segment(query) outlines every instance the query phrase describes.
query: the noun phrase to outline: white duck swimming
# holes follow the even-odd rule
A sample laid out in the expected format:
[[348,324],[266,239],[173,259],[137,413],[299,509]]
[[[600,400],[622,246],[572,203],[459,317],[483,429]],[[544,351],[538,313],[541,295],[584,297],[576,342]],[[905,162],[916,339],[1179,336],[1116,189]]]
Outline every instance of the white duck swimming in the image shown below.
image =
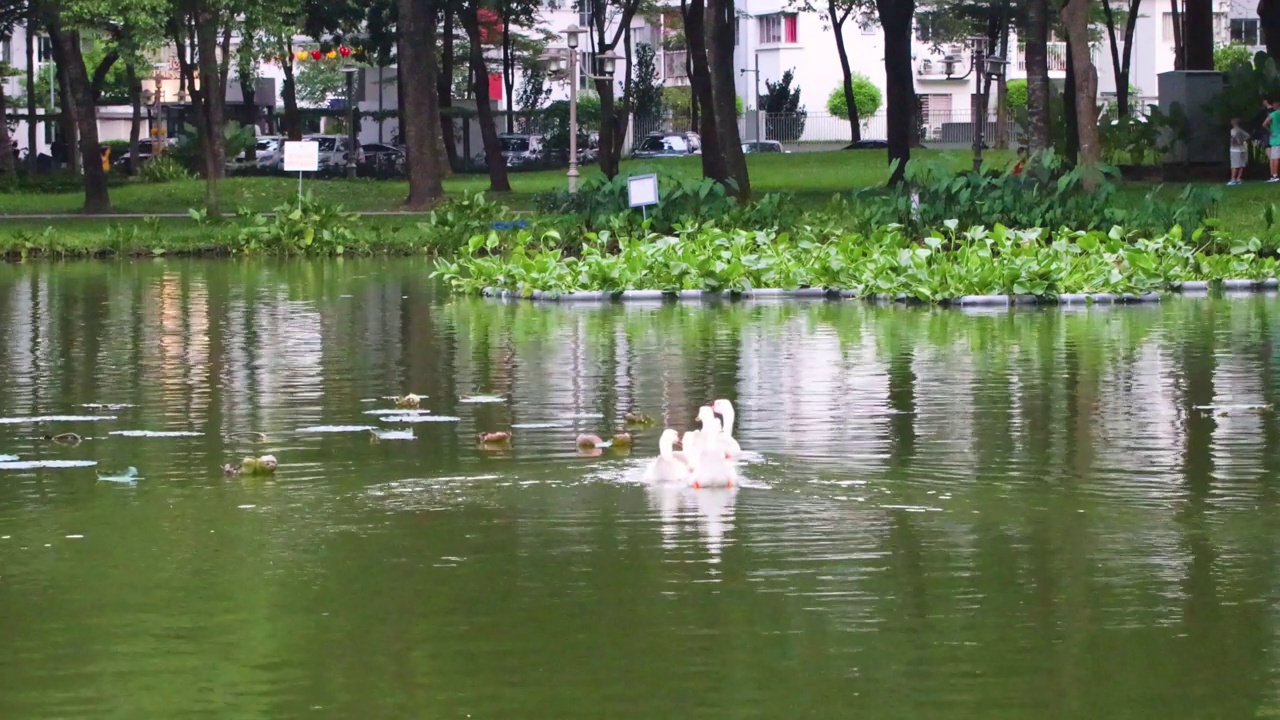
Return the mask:
[[737,483],[738,477],[734,464],[727,459],[720,422],[711,406],[702,406],[697,419],[702,425],[697,454],[693,456],[693,472],[691,485],[696,488],[709,487],[731,487]]
[[726,458],[735,459],[743,453],[737,440],[732,437],[735,415],[735,411],[731,402],[726,399],[716,399],[712,405],[713,411],[723,418],[723,425],[722,442],[726,450]]
[[660,455],[652,461],[643,479],[649,483],[672,483],[687,482],[690,477],[691,468],[684,458],[684,453],[676,453],[673,449],[679,435],[675,429],[665,429],[659,440]]

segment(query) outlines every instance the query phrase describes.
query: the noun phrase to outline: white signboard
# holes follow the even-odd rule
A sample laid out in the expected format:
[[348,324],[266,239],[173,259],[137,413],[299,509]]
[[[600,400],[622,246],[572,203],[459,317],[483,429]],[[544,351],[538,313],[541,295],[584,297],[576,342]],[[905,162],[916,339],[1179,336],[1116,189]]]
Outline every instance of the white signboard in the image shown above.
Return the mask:
[[283,158],[283,171],[288,172],[317,172],[319,168],[319,143],[312,141],[289,141],[284,143]]
[[630,207],[645,207],[658,204],[659,198],[658,178],[656,174],[628,176],[628,198]]

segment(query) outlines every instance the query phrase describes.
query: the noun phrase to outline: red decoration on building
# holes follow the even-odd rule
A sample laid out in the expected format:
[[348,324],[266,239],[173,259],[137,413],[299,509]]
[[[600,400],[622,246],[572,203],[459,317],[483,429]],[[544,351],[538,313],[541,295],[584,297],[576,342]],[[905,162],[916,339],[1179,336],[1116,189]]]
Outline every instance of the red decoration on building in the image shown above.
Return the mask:
[[496,44],[500,42],[502,37],[501,24],[501,18],[496,11],[485,8],[477,9],[476,15],[479,28],[480,39],[483,44]]
[[344,58],[350,57],[352,51],[349,47],[343,46],[339,48],[339,54]]
[[320,50],[314,50],[310,53],[313,60],[319,60],[324,56]]
[[488,80],[490,100],[499,101],[503,99],[503,89],[504,91],[503,76],[501,73],[490,73]]

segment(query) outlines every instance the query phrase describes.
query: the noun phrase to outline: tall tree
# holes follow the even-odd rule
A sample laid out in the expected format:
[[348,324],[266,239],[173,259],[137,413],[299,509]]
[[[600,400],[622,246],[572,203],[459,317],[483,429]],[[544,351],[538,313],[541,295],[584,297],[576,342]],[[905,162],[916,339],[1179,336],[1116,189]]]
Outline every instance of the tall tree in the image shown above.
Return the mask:
[[1091,59],[1090,44],[1089,0],[1068,0],[1062,10],[1062,20],[1070,49],[1075,85],[1073,96],[1075,103],[1076,130],[1079,143],[1080,164],[1084,171],[1084,184],[1087,189],[1094,189],[1100,182],[1099,165],[1101,158],[1101,147],[1097,117],[1097,75]]
[[1185,16],[1184,28],[1185,70],[1210,71],[1214,70],[1213,58],[1214,40],[1214,0],[1184,0]]
[[1127,117],[1130,113],[1129,85],[1133,43],[1142,0],[1128,0],[1122,38],[1117,36],[1116,20],[1111,4],[1117,0],[1101,0],[1108,34],[1113,72],[1116,79],[1117,107],[1120,117]]
[[[89,213],[106,213],[111,209],[106,175],[99,152],[100,147],[94,98],[90,79],[87,72],[81,48],[82,43],[79,31],[65,27],[61,18],[51,22],[49,28],[50,36],[60,55],[59,65],[65,74],[68,102],[62,111],[70,113],[79,134],[79,154],[83,171],[85,194],[84,212]],[[75,151],[68,147],[68,153]]]
[[1280,0],[1259,0],[1256,11],[1259,18],[1259,22],[1268,55],[1280,63]]
[[[439,14],[436,0],[397,0],[398,90],[400,94],[400,134],[406,148],[409,182],[409,194],[405,202],[407,207],[417,209],[430,207],[443,196],[440,166],[444,158],[438,157],[438,145],[434,137],[439,131],[439,123],[431,127],[432,107],[437,104],[436,86],[438,71],[435,53],[436,25]],[[409,67],[422,69],[418,72],[403,72]]]
[[1047,51],[1049,24],[1049,0],[1026,0],[1026,24],[1025,53],[1028,99],[1028,142],[1033,153],[1050,149],[1050,117],[1051,97]]
[[[599,161],[602,172],[610,179],[618,174],[629,114],[626,96],[620,104],[615,97],[615,79],[603,75],[600,67],[587,67],[582,70],[595,78],[594,85],[600,100],[600,138]],[[617,51],[625,36],[629,36],[631,23],[641,4],[641,0],[581,0],[589,11],[594,49],[597,54]],[[624,72],[624,77],[629,79],[629,73],[617,67],[614,72]],[[731,56],[728,72],[732,74]],[[611,23],[614,29],[610,32]]]
[[490,178],[490,190],[496,192],[510,192],[510,186],[505,159],[502,154],[502,148],[491,103],[489,82],[490,76],[484,54],[485,41],[490,40],[496,29],[489,25],[487,29],[481,25],[481,15],[489,16],[493,12],[487,8],[477,8],[477,0],[469,0],[458,10],[458,17],[465,29],[469,40],[469,60],[472,73],[473,87],[485,156]]
[[821,20],[833,34],[842,73],[842,86],[849,115],[851,141],[856,142],[861,139],[860,119],[854,98],[853,85],[853,76],[844,34],[844,30],[849,20],[857,13],[862,13],[868,10],[866,0],[791,0],[792,6],[805,11],[818,13]]
[[28,0],[26,18],[25,42],[26,61],[27,127],[28,155],[28,171],[33,174],[37,171],[37,134],[36,115],[37,105],[35,72],[36,62],[36,54],[35,50],[37,33],[41,25],[39,11],[35,0]]
[[[6,116],[7,110],[6,96],[4,90],[4,81],[10,69],[7,64],[0,62],[0,181],[16,175],[16,162],[11,149],[11,143]],[[0,33],[0,41],[8,41],[8,36]]]
[[723,155],[719,151],[720,146],[713,107],[710,73],[708,62],[705,15],[705,0],[681,0],[681,13],[686,37],[688,72],[691,89],[691,118],[700,134],[703,145],[701,160],[704,177],[724,183],[728,176]]
[[726,179],[732,181],[736,196],[743,201],[750,198],[751,190],[747,166],[737,121],[737,98],[733,65],[736,25],[737,20],[733,0],[705,0],[705,31],[712,100],[709,110],[713,114],[720,153],[724,160]]
[[876,0],[876,7],[885,38],[884,61],[886,70],[887,120],[888,129],[887,134],[889,162],[894,166],[889,182],[893,186],[902,180],[910,155],[910,150],[917,127],[916,116],[918,108],[914,90],[914,78],[912,70],[912,22],[915,11],[915,0]]

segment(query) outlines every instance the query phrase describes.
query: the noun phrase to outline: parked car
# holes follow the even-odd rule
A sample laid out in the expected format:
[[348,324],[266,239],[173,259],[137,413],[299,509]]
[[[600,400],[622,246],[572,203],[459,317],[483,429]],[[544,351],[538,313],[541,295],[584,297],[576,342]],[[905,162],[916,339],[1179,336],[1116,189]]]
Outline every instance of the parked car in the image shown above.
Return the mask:
[[[522,169],[535,167],[544,162],[544,147],[542,138],[536,135],[520,134],[500,134],[498,137],[501,148],[501,153],[509,169]],[[484,168],[487,164],[486,153],[482,150],[473,157],[473,164],[478,168]]]
[[[132,162],[130,153],[126,152],[117,158],[113,159],[112,164],[113,168],[129,174],[133,174]],[[139,165],[145,164],[154,154],[154,148],[151,140],[139,140]]]
[[888,144],[886,140],[878,139],[863,139],[852,143],[843,149],[850,150],[877,149],[884,149],[888,148]]
[[699,134],[691,132],[682,133],[651,133],[633,150],[632,157],[636,159],[645,159],[679,157],[701,153],[701,144]]
[[760,153],[783,153],[790,152],[785,150],[779,141],[766,140],[762,141],[746,142],[742,144],[742,150],[745,154]]
[[358,171],[361,176],[385,178],[403,176],[405,167],[405,154],[403,150],[393,145],[378,143],[369,143],[362,146],[364,159],[360,164]]
[[280,136],[259,136],[257,140],[255,152],[257,168],[261,170],[267,170],[275,167],[281,160],[284,138]]

